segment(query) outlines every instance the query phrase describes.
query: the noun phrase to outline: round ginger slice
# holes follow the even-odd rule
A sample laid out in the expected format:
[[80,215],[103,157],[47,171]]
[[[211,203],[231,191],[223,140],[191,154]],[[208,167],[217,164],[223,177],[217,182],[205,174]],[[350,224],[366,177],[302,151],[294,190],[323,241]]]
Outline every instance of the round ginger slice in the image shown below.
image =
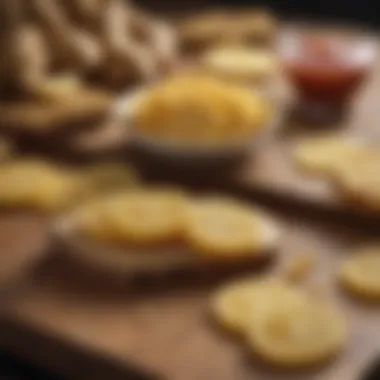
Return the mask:
[[349,292],[366,300],[380,301],[380,246],[377,246],[366,249],[351,256],[344,261],[340,269],[339,279],[343,287]]
[[263,233],[261,228],[260,219],[250,207],[233,200],[218,198],[207,198],[209,199],[195,200],[189,203],[185,215],[185,232],[187,240],[190,246],[198,253],[209,258],[228,259],[236,259],[250,256],[256,253],[262,249]]
[[182,216],[182,207],[183,195],[178,192],[164,191],[134,191],[109,197],[96,205],[95,213],[83,218],[81,225],[83,231],[93,237],[110,241],[114,240],[117,243],[138,244],[138,245],[163,243],[173,241],[180,237],[183,229]]
[[74,200],[76,188],[75,180],[71,177],[69,173],[58,168],[44,161],[32,160],[27,161],[16,161],[5,165],[0,168],[0,180],[2,184],[0,191],[0,203],[7,206],[26,207],[48,212],[60,210]]
[[347,160],[336,173],[336,182],[338,186],[347,199],[357,201],[362,204],[376,210],[380,210],[380,153],[374,150],[367,148],[367,150],[354,157],[356,159]]
[[280,297],[274,301],[262,298],[256,306],[256,312],[251,314],[247,330],[247,342],[253,353],[266,363],[280,368],[297,369],[324,363],[335,356],[343,346],[347,338],[346,324],[342,316],[327,305],[312,301],[306,297]]
[[217,322],[225,329],[229,331],[240,335],[245,333],[249,319],[249,315],[255,311],[255,307],[260,297],[266,297],[274,302],[279,297],[292,297],[294,289],[284,282],[279,279],[273,278],[250,278],[242,280],[236,281],[220,288],[213,297],[212,302],[212,312]]
[[238,48],[219,48],[206,53],[203,59],[203,64],[210,73],[213,73],[222,78],[235,80],[239,83],[254,81],[256,82],[263,81],[274,75],[276,68],[276,63],[275,56],[270,52],[251,49]]
[[320,137],[302,140],[296,147],[293,153],[293,157],[297,165],[302,169],[308,172],[313,173],[329,175],[335,175],[343,163],[356,155],[362,149],[361,145],[350,140],[337,137]]

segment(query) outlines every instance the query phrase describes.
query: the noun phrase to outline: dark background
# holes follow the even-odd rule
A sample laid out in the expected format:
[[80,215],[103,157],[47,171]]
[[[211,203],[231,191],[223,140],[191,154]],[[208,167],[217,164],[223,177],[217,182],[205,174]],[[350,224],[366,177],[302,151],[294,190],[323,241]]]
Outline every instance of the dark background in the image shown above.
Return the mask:
[[134,2],[139,4],[159,10],[164,8],[177,11],[181,11],[185,8],[194,10],[227,5],[245,6],[256,5],[265,5],[270,7],[276,11],[281,15],[287,16],[304,17],[311,19],[323,19],[338,20],[352,22],[365,26],[380,27],[380,0],[270,0],[266,1],[238,0],[186,0],[142,0]]
[[[256,1],[242,0],[229,1],[203,0],[176,0],[172,1],[154,0],[137,0],[136,3],[146,7],[160,11],[167,10],[178,12],[185,10],[183,9],[195,10],[226,5],[246,6],[255,5],[265,5],[270,7],[282,16],[301,18],[306,18],[312,20],[334,20],[344,22],[350,22],[367,27],[375,27],[380,29],[380,0],[283,0]],[[26,380],[30,379],[45,380],[61,380],[50,374],[34,368],[21,360],[5,353],[0,353],[0,380]],[[368,380],[380,380],[379,368],[376,373],[371,374]]]

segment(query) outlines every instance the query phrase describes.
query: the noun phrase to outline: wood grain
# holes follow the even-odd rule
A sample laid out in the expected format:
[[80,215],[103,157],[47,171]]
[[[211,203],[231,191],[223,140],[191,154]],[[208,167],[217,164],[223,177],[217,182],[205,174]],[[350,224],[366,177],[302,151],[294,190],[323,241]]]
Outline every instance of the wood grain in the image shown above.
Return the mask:
[[47,251],[49,241],[46,233],[47,225],[45,218],[24,213],[7,212],[1,210],[0,227],[0,289],[6,287],[21,278],[38,262],[42,260]]
[[[284,230],[283,241],[279,254],[279,264],[287,262],[294,255],[306,252],[316,253],[318,258],[316,268],[305,285],[319,296],[330,299],[343,309],[350,323],[351,336],[347,348],[332,364],[317,371],[298,374],[283,374],[270,370],[251,360],[244,347],[216,329],[208,315],[209,297],[218,284],[226,279],[216,279],[207,273],[159,278],[144,279],[143,284],[133,284],[126,281],[111,281],[94,272],[89,272],[66,261],[61,257],[56,257],[44,265],[20,295],[12,302],[1,327],[2,345],[63,373],[69,373],[77,378],[86,377],[78,362],[85,363],[84,368],[92,368],[92,373],[103,370],[100,364],[106,360],[110,379],[113,372],[131,374],[136,367],[139,373],[170,380],[246,380],[256,378],[264,380],[357,380],[359,375],[380,352],[380,309],[364,305],[345,296],[336,283],[335,273],[341,259],[351,250],[375,239],[378,235],[360,235],[355,231],[326,224],[309,223],[303,219],[280,216],[280,220]],[[30,349],[38,341],[38,348]]]

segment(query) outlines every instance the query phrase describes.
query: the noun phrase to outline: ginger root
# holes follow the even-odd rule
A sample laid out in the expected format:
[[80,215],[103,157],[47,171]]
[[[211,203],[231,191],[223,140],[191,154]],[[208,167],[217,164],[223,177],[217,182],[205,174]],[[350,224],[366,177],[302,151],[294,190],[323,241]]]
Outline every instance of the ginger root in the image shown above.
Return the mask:
[[0,48],[2,56],[0,64],[0,93],[9,99],[16,95],[16,96],[28,94],[29,88],[44,80],[48,70],[49,60],[48,52],[44,38],[38,27],[28,22],[23,0],[5,0],[0,3]]
[[118,90],[136,82],[150,80],[172,66],[175,57],[176,47],[175,35],[168,25],[135,9],[128,3],[122,0],[5,0],[0,2],[0,46],[2,53],[2,60],[0,66],[0,89],[2,94],[16,94],[16,98],[25,92],[27,100],[33,100],[33,93],[30,89],[39,88],[40,82],[48,81],[50,76],[69,72],[79,76],[82,80],[97,79],[106,87]]
[[[67,18],[63,8],[58,0],[33,0],[34,4],[34,15],[40,26],[43,30],[49,45],[50,50],[52,51],[55,58],[55,64],[58,69],[80,71],[84,71],[97,65],[101,59],[98,51],[89,53],[88,49],[84,48],[80,40],[80,34]],[[91,38],[88,35],[87,39]]]

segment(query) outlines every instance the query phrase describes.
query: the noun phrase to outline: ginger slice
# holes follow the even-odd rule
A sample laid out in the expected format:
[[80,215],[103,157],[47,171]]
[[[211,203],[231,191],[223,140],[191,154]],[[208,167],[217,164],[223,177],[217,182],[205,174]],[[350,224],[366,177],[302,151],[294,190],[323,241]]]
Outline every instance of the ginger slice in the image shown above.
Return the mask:
[[[90,209],[84,210],[84,215],[89,215],[81,219],[80,224],[81,231],[90,236],[102,240],[106,236],[108,240],[113,240],[119,243],[146,245],[163,243],[173,241],[181,237],[183,228],[182,217],[182,208],[184,200],[184,196],[179,192],[167,190],[135,190],[114,195],[106,198],[95,205],[94,213],[89,205]],[[96,221],[91,221],[92,216]],[[105,230],[104,234],[101,229]]]
[[350,256],[343,262],[339,272],[339,279],[343,287],[349,292],[364,299],[380,301],[380,246],[375,246],[373,247],[367,248]]
[[274,278],[247,278],[249,279],[239,280],[223,286],[213,295],[212,302],[212,313],[216,321],[226,330],[240,335],[245,333],[249,320],[249,315],[255,311],[255,307],[260,297],[265,297],[269,298],[274,302],[279,297],[293,296],[293,289],[282,280]]
[[347,328],[343,317],[329,306],[312,300],[305,295],[304,297],[278,297],[274,302],[269,298],[260,298],[253,313],[251,313],[247,329],[247,342],[254,355],[258,356],[264,361],[272,365],[282,368],[295,369],[320,364],[333,358],[342,348],[347,338]]
[[345,197],[350,200],[356,201],[376,210],[380,210],[380,153],[373,149],[368,149],[359,155],[356,155],[354,159],[348,160],[341,166],[339,171],[336,174],[336,182],[339,188]]
[[206,53],[202,59],[203,64],[206,70],[211,73],[226,79],[235,80],[239,82],[247,82],[251,81],[258,82],[264,81],[274,75],[276,68],[276,60],[274,54],[269,52],[264,51],[240,48],[224,48],[214,49]]
[[0,203],[5,206],[16,207],[26,207],[45,212],[52,212],[61,210],[70,204],[76,197],[77,184],[75,179],[70,173],[55,167],[45,162],[36,160],[18,161],[5,164],[0,167],[0,180],[2,184],[0,191]]
[[256,254],[262,249],[263,234],[261,228],[260,219],[256,213],[248,206],[233,200],[220,198],[207,198],[209,199],[197,200],[189,203],[186,212],[186,237],[191,247],[199,254],[208,257],[231,259],[246,257]]
[[300,141],[293,152],[293,157],[297,165],[302,169],[308,172],[329,175],[335,175],[342,163],[351,158],[361,151],[362,147],[361,145],[353,141],[337,137],[320,137],[318,138],[311,138]]

